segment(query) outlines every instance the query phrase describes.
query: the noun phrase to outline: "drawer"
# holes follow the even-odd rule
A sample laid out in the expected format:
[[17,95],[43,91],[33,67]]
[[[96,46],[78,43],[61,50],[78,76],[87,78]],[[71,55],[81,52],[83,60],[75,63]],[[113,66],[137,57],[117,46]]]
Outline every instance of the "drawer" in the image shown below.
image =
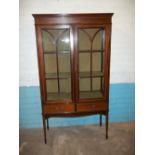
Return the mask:
[[102,103],[104,102],[100,103],[83,103],[77,104],[77,110],[78,112],[91,111],[106,111],[107,109],[107,103]]
[[45,105],[43,106],[44,110],[44,113],[48,114],[53,113],[61,113],[70,112],[74,112],[74,105],[72,104],[60,104],[62,105],[56,104],[58,105]]

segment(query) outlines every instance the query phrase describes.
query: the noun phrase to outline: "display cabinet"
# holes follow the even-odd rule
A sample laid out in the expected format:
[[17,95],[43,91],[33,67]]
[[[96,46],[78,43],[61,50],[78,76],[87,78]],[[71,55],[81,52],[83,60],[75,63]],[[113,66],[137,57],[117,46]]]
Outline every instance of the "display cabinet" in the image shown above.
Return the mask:
[[42,108],[42,113],[45,143],[46,143],[46,129],[49,129],[49,124],[48,119],[51,117],[71,117],[91,115],[99,114],[100,121],[100,125],[102,125],[102,115],[105,115],[106,121],[105,125],[106,137],[108,139],[108,123],[109,101],[109,88],[110,66],[110,55],[111,37],[112,13],[101,13],[97,14],[33,14],[35,21],[36,34],[38,57],[39,74]]

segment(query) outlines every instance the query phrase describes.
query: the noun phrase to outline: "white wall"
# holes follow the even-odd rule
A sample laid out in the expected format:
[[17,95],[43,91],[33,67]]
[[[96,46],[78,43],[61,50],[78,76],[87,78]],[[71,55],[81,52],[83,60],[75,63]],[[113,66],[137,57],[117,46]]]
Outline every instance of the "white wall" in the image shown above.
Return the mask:
[[32,16],[33,13],[105,13],[110,12],[114,13],[113,19],[112,32],[111,60],[111,80],[110,78],[111,83],[123,83],[134,82],[134,71],[135,67],[134,60],[135,54],[134,47],[135,49],[134,41],[135,43],[134,36],[134,0],[20,0],[20,43],[19,53],[20,53],[19,57],[20,61],[20,86],[32,86],[39,85],[37,60],[36,43],[34,23],[34,20]]

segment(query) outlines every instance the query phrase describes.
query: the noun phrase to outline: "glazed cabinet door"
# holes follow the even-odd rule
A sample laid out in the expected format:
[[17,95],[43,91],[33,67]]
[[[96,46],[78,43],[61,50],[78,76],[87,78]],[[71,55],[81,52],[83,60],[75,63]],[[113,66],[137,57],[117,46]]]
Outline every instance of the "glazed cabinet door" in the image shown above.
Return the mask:
[[58,101],[71,102],[73,97],[72,94],[72,62],[71,55],[72,51],[71,44],[71,30],[70,26],[56,26],[44,27],[44,25],[41,29],[42,47],[42,52],[44,65],[43,69],[44,75],[44,83],[43,83],[45,91],[45,98],[46,102]]
[[77,29],[77,43],[78,63],[78,78],[77,76],[78,82],[78,92],[79,101],[93,99],[103,99],[104,97],[104,80],[105,82],[104,76],[105,70],[104,72],[105,58],[105,30],[103,26],[79,26]]

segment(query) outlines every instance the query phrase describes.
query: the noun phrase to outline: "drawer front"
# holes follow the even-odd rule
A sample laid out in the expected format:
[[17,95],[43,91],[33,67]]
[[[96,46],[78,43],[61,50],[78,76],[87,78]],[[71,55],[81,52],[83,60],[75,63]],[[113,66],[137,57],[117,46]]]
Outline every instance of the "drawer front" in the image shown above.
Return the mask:
[[66,104],[62,105],[64,104],[61,105],[57,104],[58,105],[45,105],[43,106],[44,110],[44,113],[48,114],[53,113],[61,113],[70,112],[74,112],[74,105],[72,104],[68,104],[64,105]]
[[91,111],[106,111],[108,106],[107,107],[107,103],[79,103],[81,104],[77,104],[77,110],[78,112]]

